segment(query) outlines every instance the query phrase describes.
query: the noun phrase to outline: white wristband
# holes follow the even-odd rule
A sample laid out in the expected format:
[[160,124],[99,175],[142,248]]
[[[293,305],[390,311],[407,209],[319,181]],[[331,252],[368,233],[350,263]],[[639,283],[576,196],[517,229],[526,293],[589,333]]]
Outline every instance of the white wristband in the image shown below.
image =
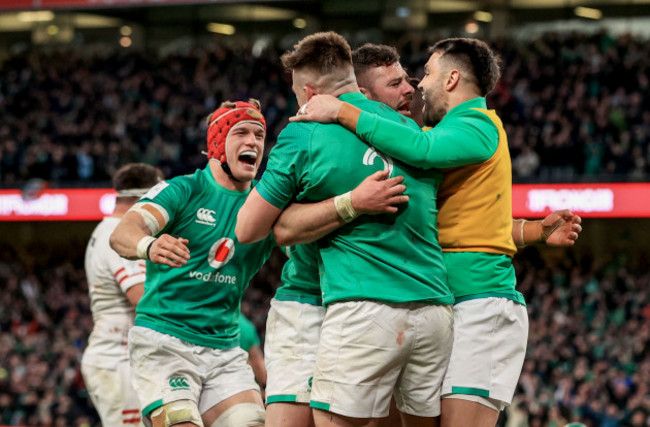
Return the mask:
[[139,241],[136,247],[136,256],[140,259],[149,259],[148,250],[150,246],[156,239],[155,237],[151,236],[145,236]]
[[351,200],[351,192],[347,192],[347,193],[334,197],[334,203],[338,214],[346,223],[350,222],[359,216],[359,215],[356,211],[352,205]]
[[521,220],[520,231],[520,238],[521,242],[519,247],[521,247],[522,248],[526,246],[524,236],[524,225],[526,222],[525,218]]

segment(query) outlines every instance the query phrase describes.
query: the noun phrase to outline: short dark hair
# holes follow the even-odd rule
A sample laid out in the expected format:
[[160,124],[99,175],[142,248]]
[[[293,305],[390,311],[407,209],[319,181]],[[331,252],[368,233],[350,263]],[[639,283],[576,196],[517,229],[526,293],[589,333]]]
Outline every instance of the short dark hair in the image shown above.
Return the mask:
[[441,58],[449,58],[462,68],[473,76],[482,96],[485,96],[493,90],[500,77],[501,73],[500,69],[501,61],[498,55],[493,52],[487,43],[476,39],[464,38],[450,38],[438,42],[429,49],[430,54],[442,52]]
[[281,60],[284,67],[289,71],[301,68],[308,68],[322,74],[328,74],[334,70],[345,65],[352,65],[351,49],[345,38],[336,32],[331,31],[329,32],[321,32],[315,33],[304,38],[294,46],[293,50],[289,51],[282,55]]
[[164,179],[164,177],[160,169],[150,165],[142,163],[131,163],[121,167],[121,168],[116,171],[113,177],[113,186],[116,191],[118,191],[133,189],[143,189],[152,187]]
[[379,45],[370,43],[366,43],[352,52],[352,58],[355,74],[358,78],[364,74],[369,68],[374,67],[390,66],[398,62],[400,57],[397,51],[394,47],[386,45]]

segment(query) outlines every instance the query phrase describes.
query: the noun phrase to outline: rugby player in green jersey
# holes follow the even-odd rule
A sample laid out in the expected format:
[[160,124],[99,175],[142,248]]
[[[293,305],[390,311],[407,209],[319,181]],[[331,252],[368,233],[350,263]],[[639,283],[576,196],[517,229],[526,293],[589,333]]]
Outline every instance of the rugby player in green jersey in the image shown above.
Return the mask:
[[[320,258],[317,244],[299,244],[317,239],[315,233],[322,233],[321,224],[310,223],[309,229],[304,227],[307,222],[322,221],[322,209],[335,206],[332,199],[320,203],[291,205],[276,222],[274,229],[276,241],[283,246],[291,245],[288,249],[289,258],[283,268],[281,280],[282,286],[278,288],[271,302],[267,320],[265,342],[265,363],[267,371],[266,403],[266,425],[270,427],[305,427],[313,425],[312,411],[309,406],[311,387],[321,326],[325,313],[322,303],[319,268]],[[357,211],[363,214],[392,213],[398,209],[392,204],[407,202],[407,197],[403,196],[402,177],[386,178],[386,172],[379,171],[366,178],[358,187],[351,191],[351,199]],[[334,210],[334,216],[341,224],[345,224]]]
[[[208,129],[208,156],[211,160],[207,168],[193,175],[169,180],[148,194],[120,227],[112,242],[124,257],[150,259],[149,271],[157,272],[147,277],[147,294],[138,309],[137,333],[171,335],[160,340],[176,342],[175,338],[197,346],[203,352],[217,348],[237,355],[233,368],[242,369],[238,353],[228,349],[236,344],[236,323],[241,295],[250,278],[266,260],[272,244],[268,239],[261,244],[241,246],[232,233],[236,213],[249,190],[263,151],[260,145],[264,129],[263,117],[257,115],[258,104],[228,103],[213,114]],[[140,374],[147,377],[142,381],[148,403],[142,411],[160,425],[184,416],[197,425],[200,420],[191,405],[196,405],[197,387],[195,380],[209,386],[199,398],[198,405],[206,425],[216,417],[215,425],[240,425],[255,407],[238,404],[256,395],[246,373],[245,378],[234,377],[235,371],[224,376],[222,370],[215,370],[214,376],[198,377],[168,372],[165,361],[180,361],[184,355],[182,346],[178,349],[170,348],[168,354],[156,354],[161,365],[144,367]],[[290,248],[292,256],[283,269],[283,287],[279,289],[275,299],[284,303],[304,303],[299,316],[289,316],[284,311],[278,316],[280,320],[272,323],[267,343],[272,367],[287,368],[276,373],[276,382],[271,384],[273,369],[269,371],[269,388],[281,396],[305,394],[308,403],[310,379],[313,373],[313,360],[306,369],[302,358],[287,357],[284,322],[320,322],[322,318],[307,315],[311,308],[321,312],[318,263],[305,245]],[[383,173],[375,173],[353,190],[355,202],[363,213],[391,212],[397,209],[390,205],[403,200],[401,177],[385,180]],[[277,228],[284,239],[291,237],[298,222],[278,221]],[[291,411],[279,413],[305,425],[311,413],[306,405],[307,417],[301,418]],[[227,398],[212,409],[210,403],[243,387],[251,389]],[[145,345],[131,343],[138,355],[152,349]],[[223,382],[234,382],[219,388],[220,395],[209,389]],[[205,366],[216,366],[220,361],[203,360]],[[161,393],[154,393],[149,387],[155,387],[159,380]],[[280,335],[274,340],[273,325],[278,327]],[[301,338],[297,333],[290,336],[294,343]],[[218,417],[230,407],[235,407],[223,417]],[[256,377],[263,383],[262,375]],[[272,352],[279,345],[280,351]]]
[[[409,204],[395,215],[363,216],[318,242],[323,266],[321,284],[326,313],[322,327],[310,403],[315,409],[316,425],[376,425],[378,418],[387,416],[390,397],[394,392],[406,425],[431,425],[439,412],[440,383],[451,345],[448,303],[452,301],[445,282],[445,272],[436,238],[435,217],[435,197],[440,173],[407,167],[371,148],[340,127],[313,124],[286,127],[269,157],[267,169],[259,185],[239,212],[236,233],[241,242],[250,242],[265,237],[283,210],[291,201],[312,202],[327,199],[349,190],[378,169],[385,169],[390,176],[402,174],[409,193]],[[293,72],[293,88],[301,106],[316,93],[330,93],[365,109],[418,129],[418,125],[382,104],[370,101],[359,92],[352,66],[349,45],[340,35],[331,32],[309,35],[283,56],[283,64]],[[328,207],[338,206],[339,220],[350,221],[356,217],[348,192],[334,199]]]
[[[318,335],[324,314],[324,309],[320,307],[320,289],[318,281],[317,259],[310,246],[293,246],[291,251],[300,249],[285,265],[283,272],[283,287],[278,290],[272,302],[267,323],[266,362],[270,369],[269,385],[267,399],[267,426],[301,427],[309,425],[309,417],[301,403],[309,398],[309,382],[315,361],[315,348],[318,344]],[[399,56],[395,48],[384,45],[367,44],[352,52],[355,73],[360,90],[369,98],[384,103],[400,113],[409,116],[408,106],[413,100],[413,87],[408,84],[408,76],[399,63]],[[324,206],[329,215],[314,215],[309,204],[293,204],[283,212],[274,228],[276,239],[282,240],[285,245],[314,240],[325,235],[334,228],[327,228],[340,220],[333,203],[329,201]],[[381,419],[379,426],[400,426],[400,419],[392,400],[390,417]],[[365,209],[364,201],[359,195],[359,188],[352,192],[352,204],[357,210]],[[560,227],[549,237],[548,244],[559,244],[566,227]],[[552,225],[559,215],[555,213],[544,221]],[[551,225],[547,225],[543,228],[550,234]],[[414,115],[421,115],[421,112],[413,111]]]
[[[297,244],[307,241],[313,241],[327,234],[328,228],[323,228],[330,220],[309,209],[332,208],[331,216],[335,225],[346,224],[335,211],[333,200],[327,200],[320,208],[310,204],[293,204],[283,212],[274,227],[275,239],[283,245],[296,245],[289,248],[290,258],[285,264],[282,274],[282,286],[277,290],[268,313],[265,346],[265,358],[268,374],[266,394],[267,401],[266,422],[270,427],[305,427],[313,424],[309,400],[320,330],[325,313],[322,303],[318,265],[319,257],[317,244]],[[360,214],[396,212],[397,208],[390,204],[407,201],[398,197],[403,191],[400,177],[386,179],[385,173],[379,172],[370,176],[351,193],[352,204]],[[414,90],[411,86],[404,87],[405,72],[400,65],[397,76],[380,80],[384,90],[378,88],[376,93],[388,95],[392,102],[389,106],[402,107],[402,112],[406,112]],[[362,61],[367,64],[363,71],[377,65],[377,60],[386,61],[386,52],[373,56],[363,55]],[[392,402],[390,418],[381,420],[381,425],[396,427],[401,422]],[[389,59],[393,65],[399,58],[393,48]],[[353,51],[352,55],[356,73],[358,51]],[[370,97],[375,94],[366,93],[361,86],[361,91]],[[400,81],[395,86],[395,77]]]
[[450,285],[456,297],[454,345],[450,364],[443,387],[442,426],[492,426],[497,422],[498,411],[510,403],[524,359],[527,333],[527,319],[523,297],[514,289],[515,281],[510,258],[516,250],[514,246],[542,240],[549,244],[572,245],[580,232],[579,218],[566,211],[555,213],[530,228],[522,221],[514,231],[512,226],[510,192],[511,182],[507,140],[500,121],[493,111],[486,109],[484,96],[492,89],[499,76],[497,58],[483,42],[467,39],[447,39],[431,48],[432,55],[425,69],[426,76],[419,85],[425,101],[424,117],[428,125],[440,124],[427,133],[417,132],[360,111],[333,98],[315,97],[305,108],[305,115],[297,120],[338,121],[388,153],[420,167],[448,168],[440,192],[440,239],[449,273]]
[[189,175],[177,177],[158,184],[130,209],[111,236],[111,245],[122,257],[147,260],[145,292],[137,307],[135,325],[129,333],[129,347],[134,385],[141,403],[143,416],[155,426],[190,426],[231,427],[264,425],[264,405],[245,351],[239,347],[239,321],[241,297],[251,278],[268,258],[275,243],[271,237],[252,245],[241,245],[234,234],[236,213],[247,197],[262,158],[266,125],[256,100],[245,102],[224,102],[208,119],[207,141],[209,162],[206,168]]

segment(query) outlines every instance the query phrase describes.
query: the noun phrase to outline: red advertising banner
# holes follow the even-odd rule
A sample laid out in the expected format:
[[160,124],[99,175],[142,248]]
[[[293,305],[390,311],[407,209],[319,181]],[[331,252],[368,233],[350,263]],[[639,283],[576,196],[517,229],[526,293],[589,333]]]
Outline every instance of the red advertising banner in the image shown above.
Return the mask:
[[55,9],[63,9],[86,8],[97,7],[101,8],[112,7],[147,6],[181,4],[209,3],[215,0],[0,0],[0,10],[32,10]]
[[105,216],[110,215],[114,209],[116,193],[111,189],[62,189],[60,190],[44,190],[39,197],[31,200],[24,199],[20,190],[0,190],[0,221],[99,221]]
[[[554,210],[567,209],[585,218],[650,218],[650,182],[640,184],[538,184],[513,186],[513,216],[517,218],[542,218]],[[99,221],[105,216],[111,214],[115,204],[115,192],[110,189],[62,189],[44,191],[37,199],[25,200],[20,190],[0,190],[0,221]]]
[[568,209],[584,218],[596,217],[603,218],[611,217],[624,218],[650,218],[650,183],[631,184],[618,183],[614,184],[555,184],[513,185],[513,217],[538,218],[544,217],[554,210]]

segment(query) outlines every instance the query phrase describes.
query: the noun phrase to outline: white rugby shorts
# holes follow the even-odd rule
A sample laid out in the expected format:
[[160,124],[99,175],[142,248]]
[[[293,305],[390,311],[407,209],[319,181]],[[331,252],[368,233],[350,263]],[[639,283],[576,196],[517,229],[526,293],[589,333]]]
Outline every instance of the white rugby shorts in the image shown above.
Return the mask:
[[325,315],[325,307],[293,301],[282,301],[274,298],[271,302],[271,306],[267,318],[265,344],[264,350],[267,373],[266,399],[268,404],[279,402],[309,403],[310,399],[312,378],[314,373],[321,326]]
[[[444,379],[442,393],[444,398],[451,395],[456,398],[463,398],[459,395],[480,396],[492,402],[500,400],[499,410],[511,403],[519,379],[525,356],[528,333],[528,319],[526,307],[507,298],[490,297],[464,301],[454,305],[454,341],[448,369]],[[492,404],[483,403],[492,408]]]
[[137,427],[143,426],[138,398],[136,393],[131,383],[131,371],[128,360],[124,360],[117,364],[115,369],[107,369],[88,364],[82,360],[81,370],[87,390],[104,426],[120,426],[124,425]]
[[134,387],[140,399],[143,417],[164,404],[183,399],[195,401],[201,415],[220,402],[234,395],[247,390],[260,390],[248,361],[248,354],[239,347],[228,349],[215,349],[192,344],[172,336],[147,328],[135,326],[129,331],[129,348]]
[[453,320],[452,307],[448,305],[428,305],[417,303],[389,304],[371,301],[349,301],[332,304],[328,307],[322,327],[313,384],[310,406],[349,417],[362,418],[375,418],[388,416],[391,396],[395,396],[398,409],[404,413],[424,417],[434,417],[440,415],[440,398],[441,386],[451,351],[453,335]]

